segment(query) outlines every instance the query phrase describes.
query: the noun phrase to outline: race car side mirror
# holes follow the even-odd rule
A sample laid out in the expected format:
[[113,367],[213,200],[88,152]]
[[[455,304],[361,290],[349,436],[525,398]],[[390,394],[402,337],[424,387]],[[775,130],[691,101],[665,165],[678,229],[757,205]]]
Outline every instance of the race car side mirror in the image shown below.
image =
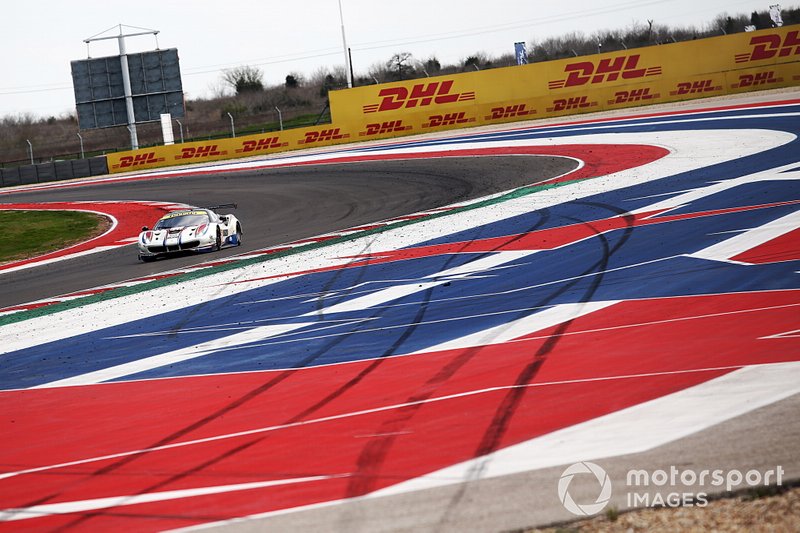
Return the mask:
[[141,230],[142,231],[147,231],[150,229],[146,226],[143,226]]

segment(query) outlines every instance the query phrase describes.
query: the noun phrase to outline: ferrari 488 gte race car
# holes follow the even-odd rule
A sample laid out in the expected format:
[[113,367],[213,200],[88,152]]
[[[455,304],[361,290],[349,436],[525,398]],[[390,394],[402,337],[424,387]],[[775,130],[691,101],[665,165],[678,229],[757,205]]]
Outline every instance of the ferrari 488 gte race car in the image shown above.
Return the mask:
[[143,261],[150,261],[175,253],[191,251],[214,251],[224,247],[242,245],[242,228],[238,219],[232,214],[221,215],[216,213],[216,209],[236,207],[235,203],[212,207],[175,211],[162,217],[153,228],[143,227],[138,240],[138,258]]

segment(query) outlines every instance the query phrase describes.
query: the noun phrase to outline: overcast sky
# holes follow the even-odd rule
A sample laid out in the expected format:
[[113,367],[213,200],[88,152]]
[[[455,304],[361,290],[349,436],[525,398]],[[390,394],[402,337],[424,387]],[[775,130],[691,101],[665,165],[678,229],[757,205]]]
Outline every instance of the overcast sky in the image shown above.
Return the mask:
[[[28,113],[43,117],[75,112],[69,61],[88,57],[84,40],[120,24],[158,30],[157,46],[179,49],[184,90],[188,98],[209,97],[220,84],[221,70],[239,65],[258,66],[263,72],[266,85],[282,83],[288,73],[296,72],[307,77],[322,67],[344,64],[338,0],[295,0],[281,1],[137,0],[122,2],[110,0],[6,0],[0,20],[0,117]],[[492,56],[513,52],[514,41],[533,42],[575,31],[590,34],[599,30],[625,29],[653,18],[657,24],[703,27],[721,13],[736,14],[768,9],[775,0],[480,0],[341,0],[348,45],[351,49],[355,73],[365,75],[373,64],[384,62],[395,52],[409,52],[422,61],[434,55],[443,64],[454,63],[480,51]],[[89,48],[92,58],[118,54],[116,40],[93,43]],[[128,52],[156,49],[154,36],[140,36],[128,39]],[[783,2],[784,9],[798,2]]]

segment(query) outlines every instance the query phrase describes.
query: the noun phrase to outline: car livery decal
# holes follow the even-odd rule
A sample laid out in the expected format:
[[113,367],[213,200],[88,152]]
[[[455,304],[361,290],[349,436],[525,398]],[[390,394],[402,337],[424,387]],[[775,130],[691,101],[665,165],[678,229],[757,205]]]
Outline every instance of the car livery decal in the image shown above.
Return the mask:
[[182,216],[200,215],[201,216],[207,215],[209,214],[205,211],[193,210],[195,211],[181,211],[173,212],[161,217],[161,220],[166,220],[177,217]]

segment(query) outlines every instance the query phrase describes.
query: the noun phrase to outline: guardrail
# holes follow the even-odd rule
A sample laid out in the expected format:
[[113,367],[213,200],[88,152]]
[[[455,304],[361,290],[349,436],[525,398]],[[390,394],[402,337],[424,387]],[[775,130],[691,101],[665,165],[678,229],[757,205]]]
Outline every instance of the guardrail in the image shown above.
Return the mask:
[[98,156],[93,158],[59,161],[5,168],[0,168],[0,186],[4,187],[18,185],[23,185],[64,180],[105,174],[109,174],[107,156]]

